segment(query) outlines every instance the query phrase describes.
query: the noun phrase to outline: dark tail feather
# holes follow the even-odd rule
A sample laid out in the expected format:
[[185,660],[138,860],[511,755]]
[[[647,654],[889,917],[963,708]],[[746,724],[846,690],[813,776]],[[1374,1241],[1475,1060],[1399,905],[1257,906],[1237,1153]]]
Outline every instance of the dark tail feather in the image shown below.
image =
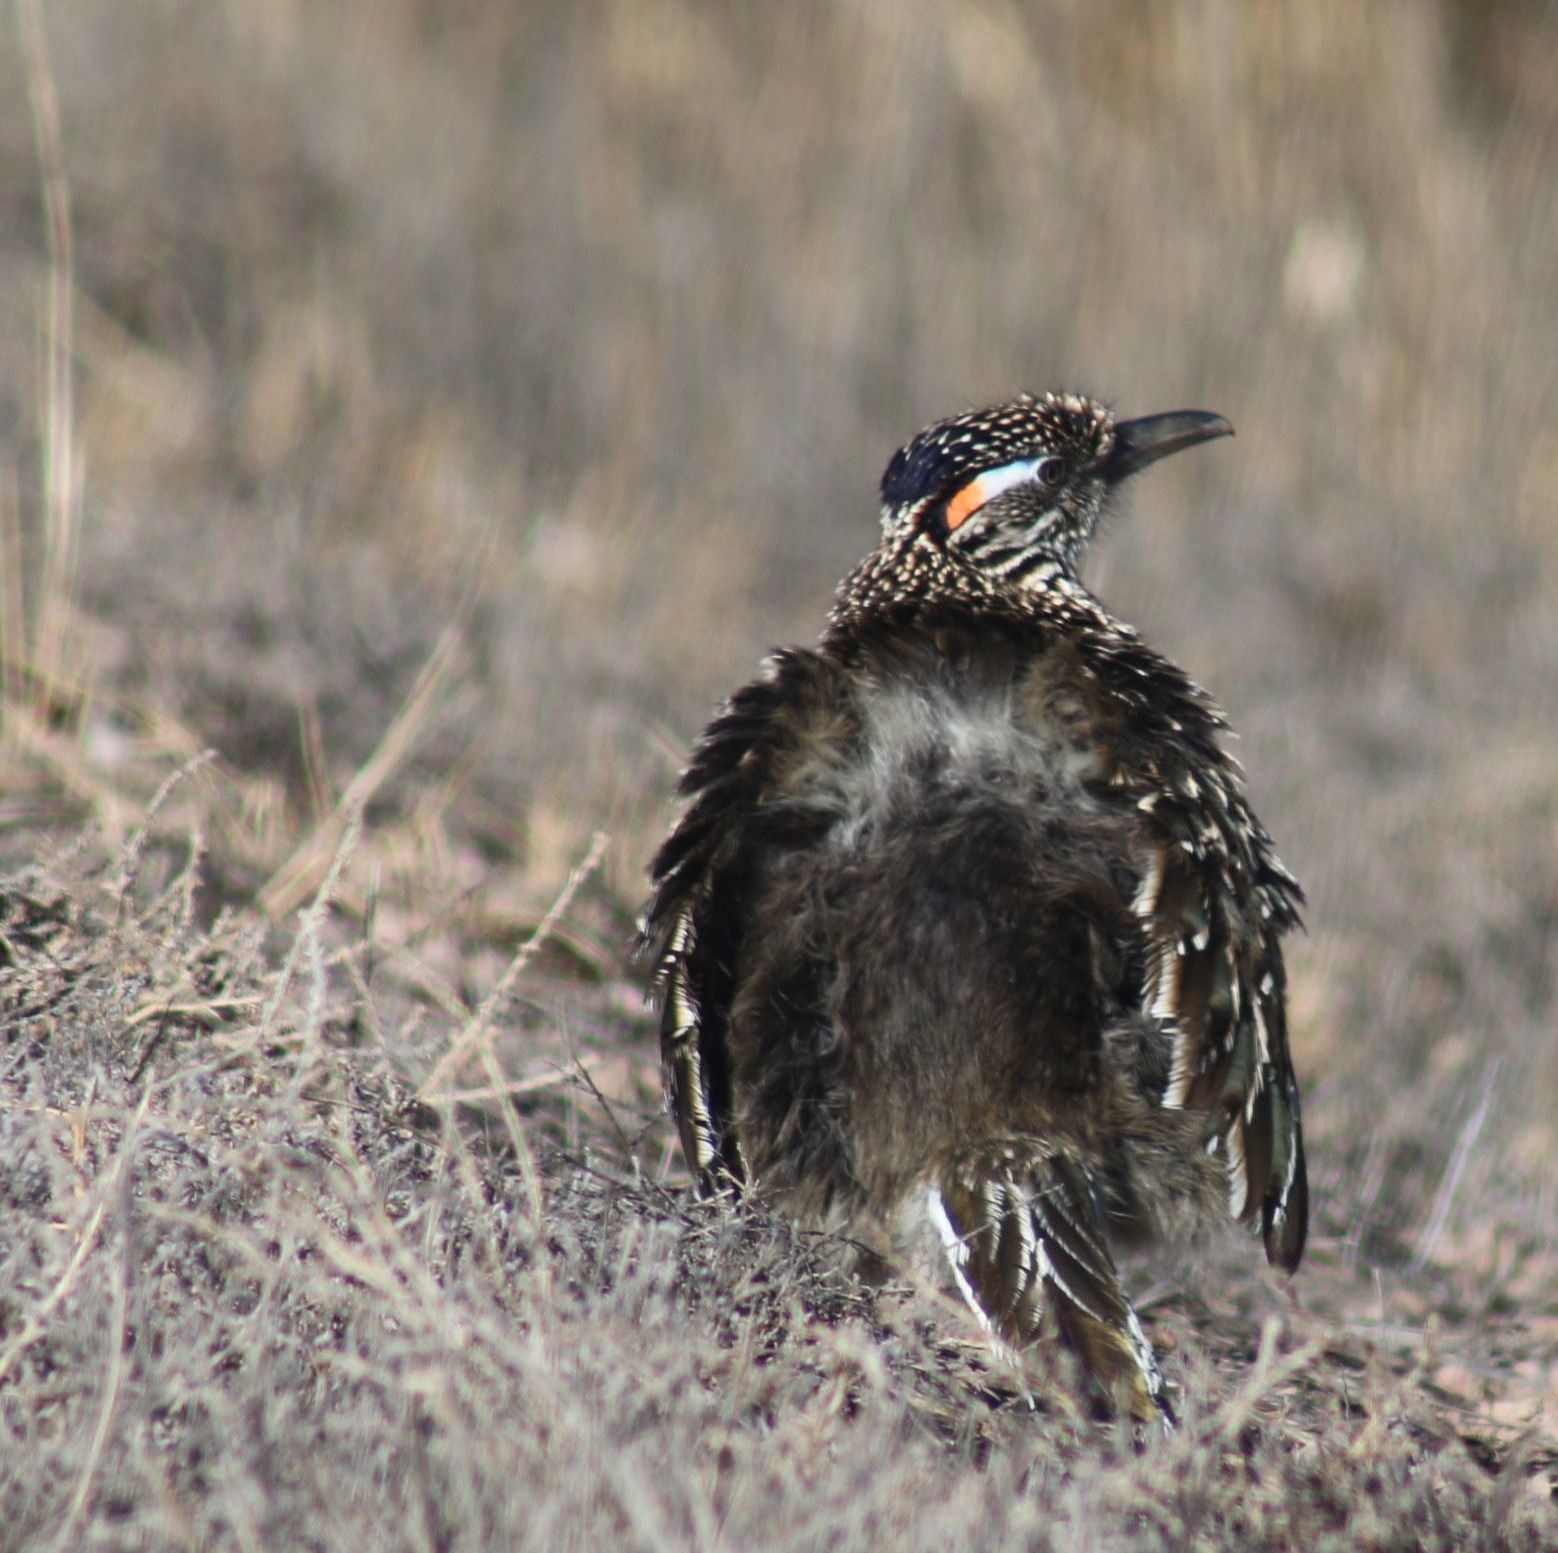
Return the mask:
[[1015,1346],[1025,1346],[1042,1336],[1047,1316],[1072,1348],[1112,1409],[1145,1420],[1173,1420],[1155,1357],[1136,1316],[1124,1294],[1100,1228],[1085,1174],[1071,1160],[1059,1157],[1034,1161],[1020,1169],[984,1160],[931,1191],[930,1210],[943,1237],[954,1275],[970,1305],[990,1329]]
[[1269,1108],[1272,1145],[1271,1165],[1262,1210],[1263,1238],[1268,1261],[1288,1272],[1294,1271],[1302,1259],[1308,1228],[1308,1184],[1302,1135],[1300,1103],[1296,1085],[1290,1074],[1284,1074],[1269,1085],[1261,1101]]

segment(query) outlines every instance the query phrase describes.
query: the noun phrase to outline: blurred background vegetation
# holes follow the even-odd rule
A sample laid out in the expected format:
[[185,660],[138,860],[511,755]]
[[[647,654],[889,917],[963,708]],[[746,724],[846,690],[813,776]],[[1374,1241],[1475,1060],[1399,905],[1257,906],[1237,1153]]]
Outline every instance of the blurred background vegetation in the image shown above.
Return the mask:
[[[610,833],[600,920],[579,951],[614,965],[686,739],[770,644],[814,635],[835,580],[876,538],[875,482],[890,451],[929,419],[1027,387],[1089,390],[1131,414],[1200,405],[1228,415],[1238,440],[1152,473],[1099,549],[1090,578],[1112,605],[1216,692],[1232,714],[1258,806],[1311,895],[1311,936],[1294,950],[1295,1052],[1307,1085],[1324,1245],[1364,1247],[1380,1262],[1459,1257],[1473,1302],[1506,1287],[1555,1316],[1558,864],[1558,13],[1543,0],[1309,0],[1303,5],[1082,0],[720,5],[701,0],[146,0],[73,0],[41,9],[73,239],[70,335],[50,334],[46,105],[16,28],[0,48],[0,511],[6,566],[5,854],[89,816],[122,833],[172,766],[210,744],[221,759],[203,778],[210,898],[291,911],[321,873],[352,784],[373,802],[342,900],[469,930],[443,963],[451,982],[483,991],[501,964],[466,955],[531,921],[599,829]],[[51,349],[68,348],[75,398],[64,421],[44,371]],[[79,521],[69,588],[45,564],[50,536]],[[48,479],[51,420],[68,438],[74,491]]]

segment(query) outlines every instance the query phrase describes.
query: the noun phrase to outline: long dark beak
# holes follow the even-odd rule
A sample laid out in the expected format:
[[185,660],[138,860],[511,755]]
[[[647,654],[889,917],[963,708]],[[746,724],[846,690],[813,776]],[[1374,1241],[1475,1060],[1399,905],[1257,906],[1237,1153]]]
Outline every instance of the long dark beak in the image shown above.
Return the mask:
[[1115,444],[1106,464],[1107,477],[1114,482],[1122,480],[1166,456],[1215,438],[1234,435],[1234,428],[1225,418],[1209,412],[1193,410],[1166,413],[1120,422],[1115,428]]

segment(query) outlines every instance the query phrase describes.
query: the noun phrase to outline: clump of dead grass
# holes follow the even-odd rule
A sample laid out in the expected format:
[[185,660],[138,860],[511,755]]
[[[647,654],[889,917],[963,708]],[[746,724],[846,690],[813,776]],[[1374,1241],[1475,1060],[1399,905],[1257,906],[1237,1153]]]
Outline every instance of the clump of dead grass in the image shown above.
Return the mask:
[[[852,1546],[1243,1547],[1541,1547],[1554,1522],[1534,1492],[1532,1441],[1479,1464],[1445,1413],[1417,1392],[1423,1370],[1290,1311],[1270,1310],[1255,1352],[1248,1295],[1230,1311],[1169,1302],[1156,1315],[1191,1395],[1177,1436],[1141,1442],[1022,1394],[1044,1375],[1018,1376],[972,1336],[959,1312],[921,1289],[863,1287],[832,1272],[826,1247],[753,1212],[695,1204],[618,1139],[585,1085],[540,1101],[496,1087],[483,1109],[417,1099],[469,1023],[401,1040],[390,1012],[408,995],[368,985],[360,939],[342,938],[325,889],[282,955],[265,953],[266,919],[249,910],[201,926],[193,861],[139,838],[117,856],[89,839],[4,881],[0,1010],[0,1428],[0,1509],[10,1545],[487,1547]],[[576,972],[555,965],[540,979],[551,992]]]

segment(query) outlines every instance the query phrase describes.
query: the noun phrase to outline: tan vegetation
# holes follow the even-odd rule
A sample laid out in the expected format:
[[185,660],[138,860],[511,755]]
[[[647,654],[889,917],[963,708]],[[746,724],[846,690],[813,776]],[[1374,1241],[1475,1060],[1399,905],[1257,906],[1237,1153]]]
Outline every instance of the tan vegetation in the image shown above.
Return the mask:
[[[0,1547],[1552,1547],[1558,1379],[1558,608],[1558,23],[1523,0],[1151,6],[1133,0],[728,6],[692,0],[230,0],[17,2],[0,26]],[[1094,566],[1100,592],[1227,702],[1260,809],[1311,894],[1311,935],[1294,950],[1294,1047],[1306,1095],[1318,1229],[1296,1282],[1268,1281],[1242,1242],[1191,1271],[1140,1261],[1130,1275],[1186,1400],[1177,1436],[1138,1444],[1069,1413],[1038,1354],[1018,1376],[934,1289],[859,1289],[783,1225],[690,1205],[657,1107],[654,1041],[624,946],[686,738],[770,644],[813,634],[835,578],[874,540],[873,482],[892,447],[934,416],[1023,386],[1090,389],[1134,413],[1200,403],[1233,419],[1238,440],[1154,475]]]

